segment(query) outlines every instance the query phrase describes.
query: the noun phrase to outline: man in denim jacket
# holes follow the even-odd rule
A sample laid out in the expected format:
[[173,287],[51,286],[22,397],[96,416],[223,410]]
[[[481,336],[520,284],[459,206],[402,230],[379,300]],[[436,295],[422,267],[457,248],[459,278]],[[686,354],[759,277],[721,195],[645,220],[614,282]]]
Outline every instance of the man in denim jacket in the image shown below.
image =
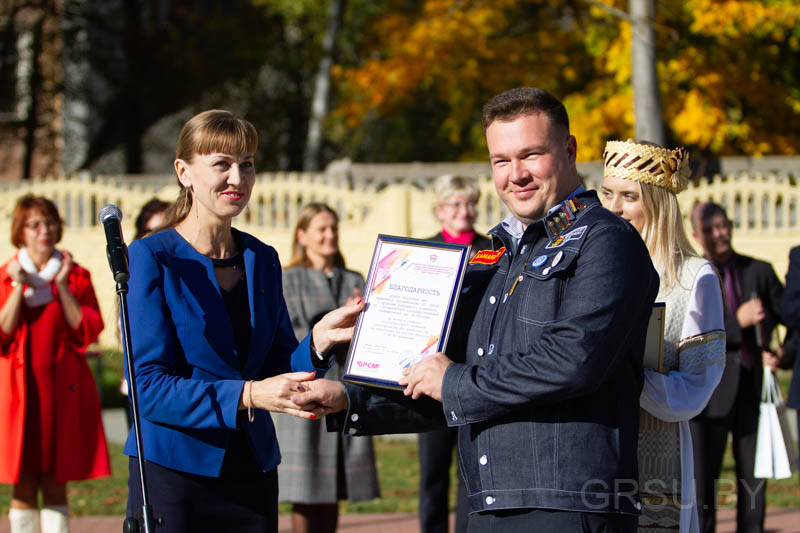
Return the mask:
[[477,253],[467,270],[446,354],[436,354],[409,368],[401,383],[406,386],[405,397],[399,392],[317,380],[296,402],[319,402],[318,413],[346,411],[328,419],[329,427],[353,435],[422,431],[446,424],[459,427],[460,470],[465,479],[470,505],[469,531],[584,531],[635,532],[639,505],[637,485],[637,441],[640,393],[643,379],[642,360],[647,324],[659,281],[641,237],[631,225],[601,207],[595,191],[584,191],[576,170],[576,139],[570,134],[567,113],[560,101],[541,89],[520,88],[493,97],[484,108],[483,119],[495,186],[511,215],[490,231],[495,250]]

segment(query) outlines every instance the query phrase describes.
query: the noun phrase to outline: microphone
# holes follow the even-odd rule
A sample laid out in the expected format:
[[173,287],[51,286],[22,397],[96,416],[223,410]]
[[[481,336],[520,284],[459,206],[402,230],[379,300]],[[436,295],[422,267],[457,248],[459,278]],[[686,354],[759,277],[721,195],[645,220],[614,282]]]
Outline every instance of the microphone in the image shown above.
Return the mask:
[[107,244],[107,256],[110,268],[117,283],[126,283],[129,279],[128,259],[127,248],[123,239],[121,226],[122,212],[116,205],[108,204],[101,209],[98,214],[99,221],[104,227]]

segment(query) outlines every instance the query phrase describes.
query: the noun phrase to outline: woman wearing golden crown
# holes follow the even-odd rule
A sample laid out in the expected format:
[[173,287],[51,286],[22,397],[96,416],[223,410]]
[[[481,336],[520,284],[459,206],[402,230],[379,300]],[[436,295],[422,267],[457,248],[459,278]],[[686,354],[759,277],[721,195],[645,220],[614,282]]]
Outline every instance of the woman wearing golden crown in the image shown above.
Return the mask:
[[638,454],[639,470],[639,487],[643,505],[638,530],[650,533],[674,531],[679,527],[680,533],[693,533],[699,530],[695,497],[692,447],[688,421],[701,412],[721,378],[725,359],[725,336],[721,287],[717,275],[709,262],[697,256],[688,240],[676,195],[686,186],[690,173],[688,153],[682,148],[668,150],[650,143],[629,141],[608,141],[604,155],[604,179],[600,198],[604,206],[630,222],[641,234],[661,279],[657,302],[666,303],[663,351],[660,368],[645,368],[641,404]]

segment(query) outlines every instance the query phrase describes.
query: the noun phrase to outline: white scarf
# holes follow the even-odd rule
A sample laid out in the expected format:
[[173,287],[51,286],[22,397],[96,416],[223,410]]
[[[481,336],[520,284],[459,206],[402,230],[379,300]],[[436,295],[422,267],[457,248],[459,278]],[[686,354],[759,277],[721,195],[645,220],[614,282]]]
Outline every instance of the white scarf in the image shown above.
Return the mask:
[[35,307],[47,304],[54,299],[50,283],[59,271],[62,265],[62,255],[58,250],[54,250],[53,254],[43,269],[39,271],[28,253],[24,246],[19,250],[17,259],[23,269],[26,273],[26,287],[23,294],[27,307]]

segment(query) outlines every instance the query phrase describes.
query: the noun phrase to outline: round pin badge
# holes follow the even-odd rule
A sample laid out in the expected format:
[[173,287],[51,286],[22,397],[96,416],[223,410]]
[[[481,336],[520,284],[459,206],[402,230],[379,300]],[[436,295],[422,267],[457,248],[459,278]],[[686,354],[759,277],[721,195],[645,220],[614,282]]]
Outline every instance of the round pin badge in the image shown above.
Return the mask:
[[536,257],[533,261],[531,265],[535,268],[540,266],[544,264],[547,261],[548,257],[547,255],[543,255]]
[[562,259],[564,254],[563,255],[563,251],[559,251],[555,256],[551,264],[551,267],[554,267],[558,265]]

